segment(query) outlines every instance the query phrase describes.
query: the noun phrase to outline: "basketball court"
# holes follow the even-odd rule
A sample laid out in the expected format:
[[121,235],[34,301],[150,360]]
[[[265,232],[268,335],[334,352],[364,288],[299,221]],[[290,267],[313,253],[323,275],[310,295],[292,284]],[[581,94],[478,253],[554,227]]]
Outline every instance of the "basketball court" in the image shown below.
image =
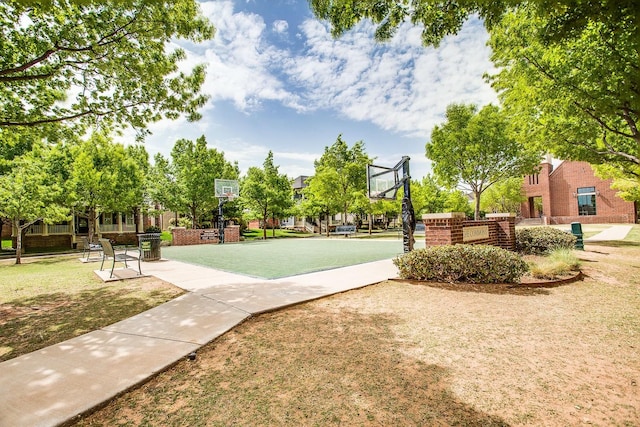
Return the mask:
[[163,258],[189,263],[259,278],[272,279],[331,269],[380,260],[393,258],[403,253],[403,244],[401,240],[396,240],[341,238],[337,239],[307,238],[305,239],[278,239],[219,245],[202,245],[167,247],[162,248]]

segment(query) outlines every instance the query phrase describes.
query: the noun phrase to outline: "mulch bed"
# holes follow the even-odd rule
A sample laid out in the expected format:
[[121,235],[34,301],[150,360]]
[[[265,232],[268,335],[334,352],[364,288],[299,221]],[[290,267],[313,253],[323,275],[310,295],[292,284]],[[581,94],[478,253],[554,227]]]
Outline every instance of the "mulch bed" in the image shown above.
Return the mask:
[[579,271],[572,274],[553,279],[540,279],[529,276],[524,276],[520,283],[481,284],[473,283],[460,283],[436,282],[396,278],[391,280],[395,281],[461,292],[470,292],[500,294],[531,295],[548,294],[547,289],[569,284],[583,279],[583,273]]

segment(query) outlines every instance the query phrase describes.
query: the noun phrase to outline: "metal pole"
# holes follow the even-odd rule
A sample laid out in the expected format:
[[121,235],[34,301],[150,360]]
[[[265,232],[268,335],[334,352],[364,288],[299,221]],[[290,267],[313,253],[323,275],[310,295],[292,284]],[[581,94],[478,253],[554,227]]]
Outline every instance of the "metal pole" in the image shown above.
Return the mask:
[[219,240],[219,244],[225,243],[224,242],[224,222],[223,209],[223,205],[225,201],[223,197],[219,197],[218,216],[218,222]]
[[403,172],[403,187],[404,193],[402,203],[403,235],[403,245],[405,254],[413,250],[415,241],[413,235],[415,228],[415,216],[411,201],[410,186],[410,175],[409,162],[410,158],[407,156],[403,156],[402,166]]

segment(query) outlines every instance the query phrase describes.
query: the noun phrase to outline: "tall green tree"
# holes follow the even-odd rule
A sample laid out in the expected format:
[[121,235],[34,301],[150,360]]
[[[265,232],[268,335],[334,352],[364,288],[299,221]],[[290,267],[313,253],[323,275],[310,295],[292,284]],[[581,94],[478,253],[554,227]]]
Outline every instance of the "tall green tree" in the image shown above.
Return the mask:
[[317,198],[330,198],[333,202],[325,204],[329,207],[339,206],[338,212],[342,212],[342,222],[346,223],[348,213],[356,201],[366,196],[366,166],[370,163],[370,159],[366,153],[364,143],[358,140],[351,148],[342,138],[340,134],[335,142],[331,147],[326,147],[321,158],[315,161],[315,175],[311,178],[310,183],[316,181],[311,190],[306,191],[317,191]]
[[206,139],[204,135],[197,139],[195,143],[191,140],[181,139],[175,143],[171,153],[172,162],[179,188],[182,190],[182,197],[178,200],[182,205],[179,210],[184,212],[188,212],[193,222],[193,227],[198,228],[204,215],[212,215],[217,210],[218,202],[214,192],[216,179],[226,179],[237,180],[239,176],[239,169],[237,163],[232,164],[224,158],[224,153],[213,148],[208,148]]
[[[539,18],[529,6],[510,13],[492,30],[490,44],[493,50],[492,59],[500,71],[492,78],[493,85],[499,92],[503,104],[519,133],[520,139],[537,144],[562,159],[588,161],[606,178],[628,178],[640,183],[640,90],[639,44],[640,32],[630,15],[617,22],[587,21],[574,36],[548,44],[544,30],[549,24],[549,18]],[[637,7],[627,13],[638,17]]]
[[541,144],[560,158],[587,161],[595,165],[602,177],[628,181],[640,181],[640,134],[638,130],[640,71],[638,67],[638,41],[640,37],[640,16],[636,0],[531,0],[434,2],[430,0],[364,0],[356,2],[349,0],[309,0],[317,17],[330,21],[334,36],[339,36],[363,19],[370,19],[377,25],[376,37],[381,40],[389,39],[401,24],[408,21],[423,28],[422,38],[425,45],[437,46],[444,36],[457,33],[470,15],[479,14],[491,34],[492,60],[500,71],[493,79],[494,87],[499,91],[502,102],[520,132],[518,136],[521,142]]
[[175,213],[175,224],[178,225],[178,215],[180,210],[186,203],[183,199],[183,190],[180,183],[177,178],[177,173],[173,164],[159,153],[154,156],[154,163],[150,168],[147,178],[147,187],[150,200],[159,204],[162,208],[167,209]]
[[365,19],[371,20],[376,26],[375,36],[379,40],[387,40],[393,36],[400,25],[406,22],[423,27],[422,38],[425,45],[438,45],[444,37],[458,33],[467,19],[472,15],[478,15],[483,19],[488,30],[491,31],[504,15],[515,8],[531,7],[536,16],[548,19],[543,29],[545,38],[550,41],[559,40],[577,35],[589,22],[601,22],[606,25],[619,23],[626,20],[633,28],[638,28],[637,2],[633,0],[523,0],[461,0],[453,2],[445,1],[422,0],[308,0],[316,17],[331,22],[333,36],[338,37],[355,26],[359,22]]
[[96,222],[101,213],[118,213],[131,212],[134,206],[140,206],[143,202],[142,196],[145,184],[145,167],[143,163],[143,156],[137,156],[121,144],[114,143],[109,136],[101,133],[94,133],[91,137],[70,147],[72,162],[69,178],[65,185],[68,191],[70,204],[78,212],[86,212],[89,224],[89,241],[93,240],[96,230]]
[[273,162],[273,154],[270,150],[263,164],[263,168],[251,167],[248,169],[246,177],[242,180],[241,185],[242,203],[254,216],[262,220],[263,235],[263,239],[267,239],[267,225],[269,217],[273,219],[286,215],[293,205],[293,192],[290,179],[284,174],[279,174],[278,167]]
[[523,181],[521,177],[512,177],[501,181],[497,182],[486,191],[482,198],[481,207],[482,211],[497,213],[511,213],[520,214],[521,207],[521,203],[525,201],[526,197],[524,196],[522,187]]
[[114,2],[52,0],[48,2],[31,2],[8,0],[0,3],[0,44],[2,51],[0,58],[0,127],[44,127],[51,130],[51,125],[63,123],[87,124],[118,127],[130,126],[143,133],[147,124],[165,117],[172,119],[184,114],[190,121],[200,118],[197,110],[207,99],[199,92],[204,80],[204,67],[200,65],[194,67],[188,75],[177,66],[186,56],[183,49],[167,49],[168,43],[176,38],[198,42],[213,37],[214,29],[200,11],[196,0],[158,1],[143,0]]
[[509,135],[507,119],[496,106],[490,105],[483,107],[479,112],[475,105],[450,104],[447,109],[445,123],[440,126],[436,126],[432,132],[431,141],[426,144],[426,155],[434,162],[433,172],[442,183],[451,188],[463,184],[473,193],[475,202],[474,217],[480,219],[481,194],[496,182],[514,176],[521,176],[532,171],[539,162],[541,154],[518,143]]
[[308,179],[308,185],[303,190],[304,198],[301,204],[301,208],[306,215],[313,217],[318,216],[318,223],[321,234],[322,232],[322,217],[324,216],[327,221],[326,234],[329,235],[329,218],[341,210],[341,205],[338,199],[338,192],[335,182],[338,178],[336,171],[329,168],[319,170],[316,168],[317,173]]
[[52,148],[40,148],[14,159],[12,170],[0,176],[0,216],[9,218],[14,230],[17,230],[16,243],[16,264],[21,264],[22,246],[22,240],[25,230],[30,226],[39,221],[50,224],[70,218],[69,208],[63,205],[63,188],[54,168],[50,162]]

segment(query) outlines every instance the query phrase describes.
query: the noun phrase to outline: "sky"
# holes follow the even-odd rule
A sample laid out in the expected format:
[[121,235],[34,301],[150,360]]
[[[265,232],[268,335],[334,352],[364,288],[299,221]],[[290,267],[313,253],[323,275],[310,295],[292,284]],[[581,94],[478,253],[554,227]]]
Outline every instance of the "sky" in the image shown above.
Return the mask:
[[275,164],[291,178],[315,173],[313,162],[341,135],[349,146],[363,140],[367,153],[377,165],[392,167],[404,156],[410,156],[411,178],[419,180],[431,170],[424,148],[434,126],[444,122],[447,105],[454,102],[482,105],[497,101],[496,94],[484,80],[483,74],[494,70],[489,58],[488,35],[479,19],[471,19],[457,36],[446,38],[438,49],[422,47],[420,37],[421,28],[407,24],[402,26],[392,40],[382,43],[375,42],[371,23],[363,22],[337,40],[331,37],[329,25],[313,17],[306,0],[219,0],[201,2],[201,9],[216,28],[215,39],[199,44],[177,40],[174,44],[187,51],[187,60],[181,65],[187,69],[196,64],[207,64],[207,76],[202,91],[211,97],[201,112],[204,118],[192,124],[183,119],[152,124],[145,145],[151,157],[160,152],[167,158],[176,140],[183,138],[194,140],[204,135],[210,147],[224,152],[226,160],[238,163],[243,175],[250,166],[261,166],[269,151],[273,152]]

